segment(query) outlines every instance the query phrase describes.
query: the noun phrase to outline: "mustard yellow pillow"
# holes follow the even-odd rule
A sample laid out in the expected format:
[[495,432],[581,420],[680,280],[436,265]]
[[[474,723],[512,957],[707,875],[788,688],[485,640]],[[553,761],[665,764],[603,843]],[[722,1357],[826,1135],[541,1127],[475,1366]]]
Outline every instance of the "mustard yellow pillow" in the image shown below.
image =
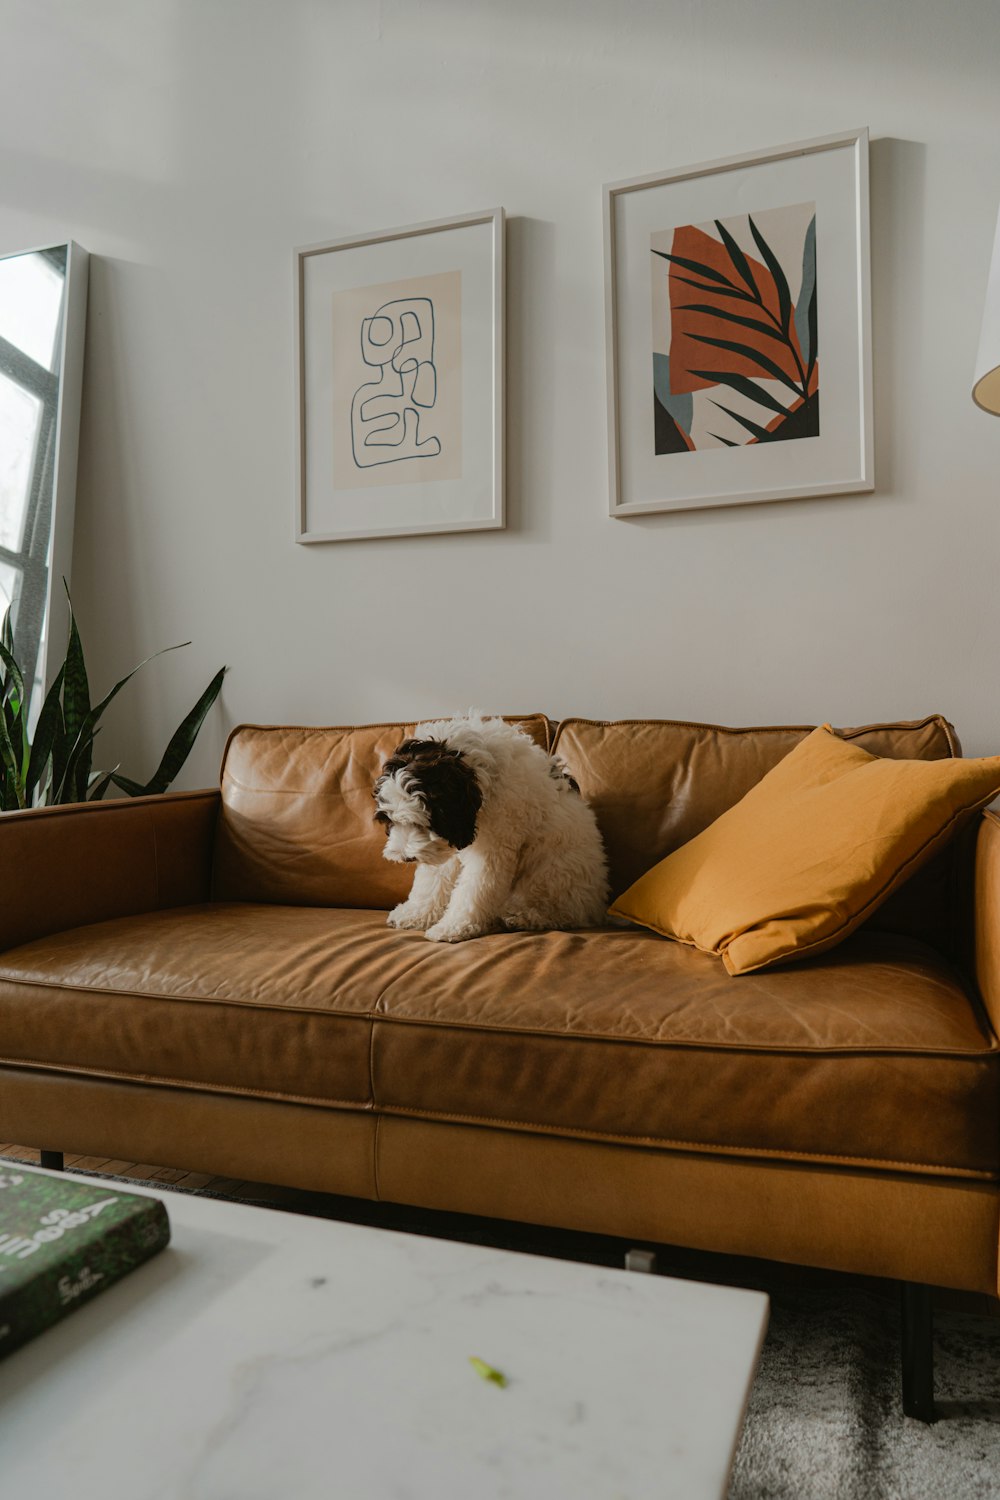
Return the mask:
[[826,950],[847,936],[948,839],[961,820],[1000,794],[1000,757],[921,761],[881,758],[838,738],[827,725],[813,731],[746,795],[705,830],[648,871],[612,904],[611,913],[722,958],[728,972],[735,975]]

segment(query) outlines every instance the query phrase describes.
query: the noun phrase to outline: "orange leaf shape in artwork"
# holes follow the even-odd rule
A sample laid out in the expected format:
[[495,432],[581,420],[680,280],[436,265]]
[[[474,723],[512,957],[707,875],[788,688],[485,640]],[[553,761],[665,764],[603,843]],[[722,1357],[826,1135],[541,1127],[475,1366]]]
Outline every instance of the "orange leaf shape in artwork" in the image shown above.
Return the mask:
[[[692,304],[757,320],[781,332],[779,299],[773,276],[764,264],[747,254],[747,260],[764,304],[762,308],[756,301],[723,295],[726,289],[685,268],[668,261],[671,317],[670,387],[676,395],[714,387],[716,383],[694,373],[699,370],[722,371],[761,381],[776,378],[746,355],[697,341],[692,335],[738,343],[759,352],[770,363],[778,366],[801,389],[802,374],[795,358],[803,359],[793,319],[788,334],[792,347],[788,343],[711,313],[691,311]],[[724,243],[690,224],[674,231],[671,254],[703,264],[722,274],[735,289],[748,290],[734,266]]]

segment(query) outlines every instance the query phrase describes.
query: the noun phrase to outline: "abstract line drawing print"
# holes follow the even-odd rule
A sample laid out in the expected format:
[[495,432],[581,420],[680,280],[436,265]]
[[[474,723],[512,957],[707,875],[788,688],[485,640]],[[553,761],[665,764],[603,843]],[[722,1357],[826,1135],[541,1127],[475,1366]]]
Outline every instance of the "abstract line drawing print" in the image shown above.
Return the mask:
[[815,203],[803,203],[652,234],[654,452],[661,455],[816,437],[820,432]]
[[463,354],[462,273],[458,269],[335,290],[332,296],[332,384],[333,488],[338,491],[441,483],[460,479],[463,471]]
[[361,354],[365,364],[379,370],[379,379],[364,383],[355,391],[351,409],[351,435],[354,463],[360,468],[418,458],[435,458],[443,451],[439,436],[428,429],[433,420],[429,415],[437,402],[437,371],[435,363],[435,311],[430,297],[414,297],[384,302],[361,326]]

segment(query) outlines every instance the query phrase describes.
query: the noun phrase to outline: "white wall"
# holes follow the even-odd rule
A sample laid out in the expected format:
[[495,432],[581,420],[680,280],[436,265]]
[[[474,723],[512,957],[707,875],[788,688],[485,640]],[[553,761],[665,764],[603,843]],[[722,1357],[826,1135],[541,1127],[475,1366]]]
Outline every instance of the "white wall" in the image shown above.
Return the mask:
[[[969,393],[1000,184],[1000,6],[978,0],[436,0],[0,0],[5,82],[0,94],[0,252],[75,236],[93,255],[73,588],[98,689],[157,646],[192,637],[194,646],[149,668],[121,698],[101,746],[134,776],[148,775],[171,729],[219,663],[231,664],[223,696],[179,785],[211,782],[227,728],[237,720],[351,723],[469,706],[605,717],[646,715],[750,723],[913,717],[941,709],[956,721],[969,754],[1000,751],[1000,423],[974,409]],[[877,481],[876,494],[611,521],[607,511],[601,186],[606,181],[859,126],[871,126]],[[509,219],[509,528],[506,532],[298,547],[293,540],[292,246],[504,204]]]

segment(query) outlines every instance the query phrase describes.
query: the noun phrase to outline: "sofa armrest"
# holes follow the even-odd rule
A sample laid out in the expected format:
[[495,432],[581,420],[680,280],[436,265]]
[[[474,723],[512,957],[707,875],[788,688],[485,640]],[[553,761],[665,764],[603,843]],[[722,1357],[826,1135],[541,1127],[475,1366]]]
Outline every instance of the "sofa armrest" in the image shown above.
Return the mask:
[[209,900],[213,838],[220,800],[218,789],[91,803],[72,804],[0,814],[0,951],[73,927],[173,906],[198,903]]
[[980,993],[995,1032],[1000,1036],[1000,815],[987,809],[983,814],[976,845],[975,874],[975,973]]

